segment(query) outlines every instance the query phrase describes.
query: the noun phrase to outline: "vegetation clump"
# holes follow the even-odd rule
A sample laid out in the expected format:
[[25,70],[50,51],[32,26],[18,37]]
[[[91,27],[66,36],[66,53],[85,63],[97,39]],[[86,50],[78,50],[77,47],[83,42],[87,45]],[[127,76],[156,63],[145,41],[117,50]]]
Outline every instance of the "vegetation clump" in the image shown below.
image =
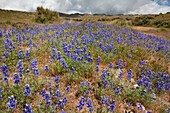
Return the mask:
[[40,23],[51,23],[59,19],[59,13],[56,12],[48,9],[44,9],[41,5],[41,7],[37,7],[36,13],[35,22]]

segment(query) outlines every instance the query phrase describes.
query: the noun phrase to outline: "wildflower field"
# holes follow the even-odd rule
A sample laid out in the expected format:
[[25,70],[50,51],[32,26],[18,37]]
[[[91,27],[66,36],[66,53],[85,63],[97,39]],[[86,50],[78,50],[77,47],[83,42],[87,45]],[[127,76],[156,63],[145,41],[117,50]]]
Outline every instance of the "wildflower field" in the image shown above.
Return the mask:
[[0,113],[92,113],[90,112],[99,113],[170,113],[170,42],[159,37],[144,34],[135,30],[128,28],[100,23],[85,23],[68,23],[56,25],[27,25],[22,29],[9,28],[0,30],[0,103]]

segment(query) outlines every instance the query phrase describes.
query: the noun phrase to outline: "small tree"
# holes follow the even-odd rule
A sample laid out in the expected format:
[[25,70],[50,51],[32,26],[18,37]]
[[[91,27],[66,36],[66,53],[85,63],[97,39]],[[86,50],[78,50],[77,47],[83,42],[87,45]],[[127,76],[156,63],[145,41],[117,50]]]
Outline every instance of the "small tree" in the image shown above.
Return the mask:
[[56,21],[59,17],[59,14],[57,12],[49,10],[50,9],[45,9],[41,6],[42,7],[37,7],[36,13],[36,17],[35,21],[39,23],[44,23]]

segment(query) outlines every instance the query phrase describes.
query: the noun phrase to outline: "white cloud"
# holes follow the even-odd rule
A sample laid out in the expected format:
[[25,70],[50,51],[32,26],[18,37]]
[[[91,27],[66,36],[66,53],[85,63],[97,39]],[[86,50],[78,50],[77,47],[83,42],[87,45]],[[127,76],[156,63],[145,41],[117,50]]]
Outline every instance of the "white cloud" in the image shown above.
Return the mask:
[[169,10],[170,7],[166,6],[161,6],[154,2],[150,0],[0,0],[0,8],[5,9],[9,9],[27,11],[35,11],[37,6],[42,6],[46,8],[49,8],[56,11],[68,13],[73,13],[77,12],[82,13],[104,13],[109,14],[128,13],[160,13],[160,12],[164,13]]
[[133,11],[128,12],[128,13],[133,14],[154,14],[165,13],[169,11],[170,11],[170,7],[168,6],[164,6],[158,5],[158,4],[154,2],[150,2],[149,4],[144,5]]

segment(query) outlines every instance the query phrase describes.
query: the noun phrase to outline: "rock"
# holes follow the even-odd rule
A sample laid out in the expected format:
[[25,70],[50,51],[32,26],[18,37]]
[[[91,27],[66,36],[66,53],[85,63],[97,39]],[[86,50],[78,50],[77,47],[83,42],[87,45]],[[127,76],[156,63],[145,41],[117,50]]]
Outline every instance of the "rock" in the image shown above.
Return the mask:
[[137,113],[135,111],[131,110],[124,110],[124,113]]
[[134,84],[133,86],[135,89],[139,89],[139,85],[138,84]]
[[155,100],[157,99],[155,98],[157,98],[155,93],[152,93],[151,97]]
[[138,110],[145,111],[145,107],[140,103],[137,103],[137,106]]

